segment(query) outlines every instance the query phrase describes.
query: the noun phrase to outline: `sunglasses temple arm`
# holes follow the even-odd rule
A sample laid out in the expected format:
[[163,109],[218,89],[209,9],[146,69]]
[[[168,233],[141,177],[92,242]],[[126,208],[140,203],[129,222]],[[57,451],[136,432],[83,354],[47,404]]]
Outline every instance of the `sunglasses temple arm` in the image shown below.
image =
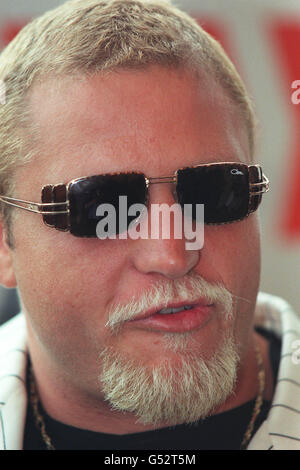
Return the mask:
[[[51,203],[37,203],[29,201],[12,198],[5,196],[0,196],[0,201],[6,204],[25,210],[43,215],[69,214],[68,201],[63,202]],[[47,211],[48,208],[55,208],[58,206],[63,206],[67,207],[67,210],[53,211]],[[42,210],[45,208],[47,210]]]
[[[269,185],[269,180],[263,173],[263,181],[262,181],[258,183],[254,183],[250,184],[251,196],[260,195],[268,192],[270,188],[269,189],[270,183]],[[252,187],[254,190],[258,190],[256,191],[252,191]]]

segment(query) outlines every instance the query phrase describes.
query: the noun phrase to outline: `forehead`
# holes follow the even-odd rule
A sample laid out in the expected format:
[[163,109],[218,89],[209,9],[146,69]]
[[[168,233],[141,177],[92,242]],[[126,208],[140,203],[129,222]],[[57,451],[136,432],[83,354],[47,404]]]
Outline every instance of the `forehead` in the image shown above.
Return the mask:
[[237,110],[220,86],[208,77],[197,78],[189,72],[153,67],[142,71],[123,70],[111,73],[73,79],[47,80],[34,87],[30,97],[30,107],[32,119],[38,134],[38,158],[35,162],[42,172],[46,169],[47,176],[55,182],[58,176],[66,182],[70,178],[99,173],[132,170],[142,171],[151,176],[172,171],[181,166],[216,161],[247,161],[249,151],[246,130]]

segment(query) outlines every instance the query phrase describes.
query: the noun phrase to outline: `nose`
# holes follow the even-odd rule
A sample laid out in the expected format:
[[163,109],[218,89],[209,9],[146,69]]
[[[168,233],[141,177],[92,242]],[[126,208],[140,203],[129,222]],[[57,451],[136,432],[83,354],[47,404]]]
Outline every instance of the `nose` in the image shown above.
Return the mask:
[[[187,274],[198,264],[200,257],[200,250],[187,249],[186,241],[183,228],[184,220],[182,210],[178,204],[174,205],[175,201],[172,192],[173,189],[171,184],[165,184],[161,185],[154,185],[149,194],[149,198],[148,215],[142,219],[141,225],[147,223],[148,231],[148,235],[146,239],[141,239],[135,240],[133,251],[133,261],[136,269],[143,274],[160,274],[169,279],[175,279],[183,277]],[[166,226],[167,222],[169,227]]]

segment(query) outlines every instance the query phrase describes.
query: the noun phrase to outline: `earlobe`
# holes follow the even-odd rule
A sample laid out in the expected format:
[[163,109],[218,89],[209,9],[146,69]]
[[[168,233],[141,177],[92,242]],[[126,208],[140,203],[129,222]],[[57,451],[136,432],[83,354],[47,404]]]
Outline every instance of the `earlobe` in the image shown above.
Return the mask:
[[7,288],[16,288],[16,280],[15,276],[13,263],[12,248],[9,247],[7,240],[7,232],[5,228],[2,220],[0,218],[0,284]]

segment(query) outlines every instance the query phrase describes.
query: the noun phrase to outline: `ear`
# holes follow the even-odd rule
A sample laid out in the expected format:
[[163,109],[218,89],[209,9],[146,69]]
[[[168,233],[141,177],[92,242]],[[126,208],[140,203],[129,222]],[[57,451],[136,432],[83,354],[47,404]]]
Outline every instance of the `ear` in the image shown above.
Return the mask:
[[16,281],[13,264],[12,248],[9,247],[7,240],[7,233],[3,222],[0,218],[0,284],[7,288],[15,288],[17,284]]

